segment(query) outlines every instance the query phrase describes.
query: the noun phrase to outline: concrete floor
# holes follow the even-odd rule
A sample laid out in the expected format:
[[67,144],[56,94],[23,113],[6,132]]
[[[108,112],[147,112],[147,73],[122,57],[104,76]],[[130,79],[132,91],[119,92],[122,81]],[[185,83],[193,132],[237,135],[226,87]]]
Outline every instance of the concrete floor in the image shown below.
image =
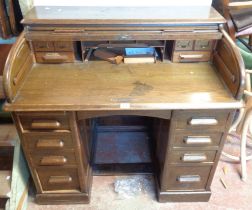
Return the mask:
[[[212,196],[209,202],[201,203],[158,203],[155,196],[155,189],[152,177],[150,176],[141,176],[142,190],[132,197],[128,194],[125,196],[120,195],[114,191],[114,183],[116,179],[124,178],[126,177],[104,176],[98,176],[94,177],[93,182],[91,201],[90,204],[84,205],[37,205],[34,201],[34,190],[31,188],[29,197],[28,210],[46,210],[44,209],[53,210],[62,210],[66,209],[81,210],[157,210],[175,209],[182,210],[193,210],[202,209],[206,210],[211,209],[217,210],[248,209],[252,209],[252,161],[248,162],[247,168],[248,170],[248,179],[246,183],[241,181],[239,173],[240,169],[240,165],[238,163],[230,162],[226,159],[222,157],[218,165],[211,188],[212,190]],[[239,143],[238,138],[233,137],[228,139],[226,144],[224,150],[234,153],[239,153]],[[4,137],[3,132],[7,132],[6,137],[14,136],[9,132],[13,132],[13,129],[7,129],[0,124],[0,129],[1,137]],[[223,184],[219,181],[222,177],[228,188],[224,188]],[[222,168],[226,167],[228,172],[225,176]],[[252,152],[252,148],[249,148],[248,152]]]

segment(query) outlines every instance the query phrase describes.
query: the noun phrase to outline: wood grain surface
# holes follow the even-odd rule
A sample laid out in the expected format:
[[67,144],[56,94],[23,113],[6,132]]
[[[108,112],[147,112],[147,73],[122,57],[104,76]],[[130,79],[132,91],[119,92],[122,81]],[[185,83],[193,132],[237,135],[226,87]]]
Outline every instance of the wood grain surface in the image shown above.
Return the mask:
[[127,64],[115,65],[100,61],[96,61],[85,64],[65,64],[59,65],[51,64],[37,64],[33,66],[23,85],[12,104],[5,104],[5,110],[27,111],[50,110],[86,110],[95,109],[99,110],[138,109],[174,109],[189,108],[193,109],[222,108],[237,108],[243,105],[240,102],[235,100],[216,75],[214,67],[208,63],[193,63],[183,64],[167,63],[145,64]]

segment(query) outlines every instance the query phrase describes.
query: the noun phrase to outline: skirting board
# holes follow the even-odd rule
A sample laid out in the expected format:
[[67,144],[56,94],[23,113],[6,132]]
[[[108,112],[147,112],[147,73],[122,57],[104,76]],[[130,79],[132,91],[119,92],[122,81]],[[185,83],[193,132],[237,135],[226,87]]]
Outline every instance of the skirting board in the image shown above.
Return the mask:
[[181,192],[158,192],[158,201],[161,202],[205,202],[209,201],[209,200],[211,196],[211,191],[187,192],[179,191]]
[[90,201],[90,196],[86,193],[67,194],[55,193],[50,194],[46,193],[48,194],[37,194],[36,197],[36,203],[41,204],[79,204],[88,204]]

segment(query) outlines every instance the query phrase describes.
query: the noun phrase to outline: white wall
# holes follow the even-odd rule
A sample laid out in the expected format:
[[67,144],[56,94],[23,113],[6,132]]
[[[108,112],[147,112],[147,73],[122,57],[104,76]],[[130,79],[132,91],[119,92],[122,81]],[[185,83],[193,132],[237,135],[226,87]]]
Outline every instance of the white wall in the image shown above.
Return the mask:
[[120,0],[70,0],[34,0],[34,5],[39,5],[54,6],[52,5],[59,6],[88,6],[171,6],[169,5],[188,6],[197,5],[202,6],[200,5],[206,6],[210,6],[212,2],[212,0]]

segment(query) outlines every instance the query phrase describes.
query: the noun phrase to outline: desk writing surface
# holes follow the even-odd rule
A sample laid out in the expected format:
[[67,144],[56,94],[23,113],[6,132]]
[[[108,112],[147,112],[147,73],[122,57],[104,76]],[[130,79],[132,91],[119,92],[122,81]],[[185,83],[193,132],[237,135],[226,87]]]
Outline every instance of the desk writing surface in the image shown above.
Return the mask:
[[100,110],[137,109],[183,109],[232,108],[241,106],[240,102],[236,101],[220,80],[217,75],[211,63],[167,63],[145,64],[124,64],[116,65],[101,61],[91,61],[87,63],[63,64],[35,64],[32,68],[24,83],[12,104],[6,104],[6,110],[24,110],[28,111],[43,110]]
[[190,23],[224,23],[225,20],[214,8],[205,6],[189,6],[181,7],[183,6],[157,7],[82,7],[70,6],[72,7],[56,6],[37,6],[32,8],[29,12],[25,17],[22,23],[25,24],[65,24],[63,25],[70,24],[115,24],[119,23],[126,24],[149,24],[153,23],[158,24],[172,24],[181,23],[185,24]]

